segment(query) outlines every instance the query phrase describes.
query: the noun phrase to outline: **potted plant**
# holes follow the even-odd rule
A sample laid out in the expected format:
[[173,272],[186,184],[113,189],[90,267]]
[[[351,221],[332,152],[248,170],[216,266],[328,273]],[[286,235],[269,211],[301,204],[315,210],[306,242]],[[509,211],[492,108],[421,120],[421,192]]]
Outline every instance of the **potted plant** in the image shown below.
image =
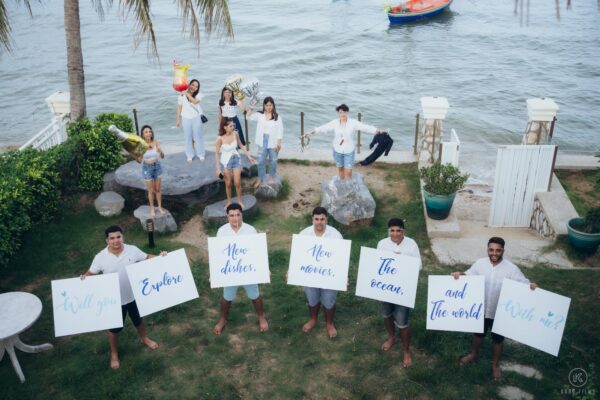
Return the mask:
[[597,248],[600,243],[600,207],[594,207],[587,211],[585,218],[573,218],[567,223],[568,237],[571,244],[575,247],[582,250],[593,251]]
[[457,191],[463,188],[469,176],[468,172],[463,174],[457,167],[450,164],[442,164],[438,162],[420,169],[420,176],[423,182],[423,189],[426,209],[428,217],[433,219],[440,220],[447,218],[449,214]]

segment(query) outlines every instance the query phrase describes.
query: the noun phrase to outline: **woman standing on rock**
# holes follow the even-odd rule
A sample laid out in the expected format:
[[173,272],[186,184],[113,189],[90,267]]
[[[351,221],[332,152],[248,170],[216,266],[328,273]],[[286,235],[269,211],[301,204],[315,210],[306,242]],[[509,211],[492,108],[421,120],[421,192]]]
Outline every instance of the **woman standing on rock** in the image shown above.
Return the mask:
[[355,150],[354,137],[355,131],[359,130],[374,134],[383,132],[383,130],[348,117],[349,108],[346,104],[342,104],[335,108],[338,113],[338,119],[335,119],[306,133],[305,136],[311,136],[317,133],[323,133],[333,131],[335,135],[333,142],[333,157],[338,169],[339,180],[347,179],[352,181],[352,171],[355,161]]
[[226,117],[222,117],[219,127],[218,136],[216,142],[216,152],[215,156],[216,162],[216,173],[217,177],[223,177],[225,182],[227,201],[225,208],[231,204],[231,192],[232,180],[235,186],[238,202],[243,209],[241,182],[241,159],[236,147],[244,151],[251,163],[256,164],[255,160],[248,152],[244,144],[242,144],[234,123],[233,119]]
[[198,80],[192,79],[186,91],[182,92],[178,100],[176,111],[176,127],[183,125],[183,129],[185,137],[185,151],[187,158],[187,162],[190,164],[196,155],[202,163],[205,158],[205,151],[202,130],[202,119],[203,111],[200,105],[202,96],[199,92],[200,88],[200,84]]
[[242,111],[246,111],[246,105],[242,102],[238,103],[233,95],[231,90],[226,87],[222,89],[221,97],[219,102],[218,111],[218,123],[220,127],[222,117],[231,118],[235,124],[236,129],[242,145],[246,145],[245,139],[241,124],[237,115],[237,108],[239,107]]
[[257,126],[255,140],[255,144],[261,147],[258,163],[258,178],[254,185],[255,189],[259,187],[261,183],[265,182],[266,176],[266,162],[267,156],[270,160],[270,167],[268,184],[272,184],[275,182],[278,154],[281,148],[283,132],[283,125],[282,118],[278,115],[273,98],[269,96],[264,99],[263,104],[263,110],[253,114],[251,109],[247,120],[257,121]]
[[143,154],[141,162],[142,164],[142,174],[146,184],[147,188],[150,207],[150,216],[155,217],[154,204],[154,197],[156,197],[156,201],[161,215],[166,214],[162,207],[161,188],[161,183],[162,169],[160,159],[164,158],[164,153],[158,140],[155,140],[152,128],[148,125],[144,125],[141,130],[143,139],[145,140],[148,146],[147,151]]

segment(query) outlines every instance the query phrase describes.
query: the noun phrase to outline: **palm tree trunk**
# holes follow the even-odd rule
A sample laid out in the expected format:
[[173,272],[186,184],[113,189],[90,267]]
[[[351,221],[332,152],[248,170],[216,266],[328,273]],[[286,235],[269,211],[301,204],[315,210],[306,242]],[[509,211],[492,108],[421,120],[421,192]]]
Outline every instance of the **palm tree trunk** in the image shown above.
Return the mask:
[[85,83],[80,29],[79,6],[79,0],[64,0],[64,21],[66,37],[67,55],[67,67],[70,97],[71,119],[76,120],[86,116]]

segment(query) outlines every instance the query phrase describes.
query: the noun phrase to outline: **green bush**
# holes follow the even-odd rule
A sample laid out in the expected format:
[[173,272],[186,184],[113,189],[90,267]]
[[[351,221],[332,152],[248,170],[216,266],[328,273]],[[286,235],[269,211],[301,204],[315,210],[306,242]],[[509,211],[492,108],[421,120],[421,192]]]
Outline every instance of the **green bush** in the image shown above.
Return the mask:
[[429,166],[420,168],[420,176],[423,181],[425,190],[431,194],[442,195],[448,195],[454,193],[463,188],[468,179],[469,175],[468,173],[462,174],[458,168],[450,164],[442,164],[438,162]]
[[4,265],[20,246],[22,235],[37,223],[49,221],[57,209],[60,199],[60,176],[56,168],[56,164],[51,154],[31,149],[23,151],[16,151],[3,154],[0,158],[0,265]]

